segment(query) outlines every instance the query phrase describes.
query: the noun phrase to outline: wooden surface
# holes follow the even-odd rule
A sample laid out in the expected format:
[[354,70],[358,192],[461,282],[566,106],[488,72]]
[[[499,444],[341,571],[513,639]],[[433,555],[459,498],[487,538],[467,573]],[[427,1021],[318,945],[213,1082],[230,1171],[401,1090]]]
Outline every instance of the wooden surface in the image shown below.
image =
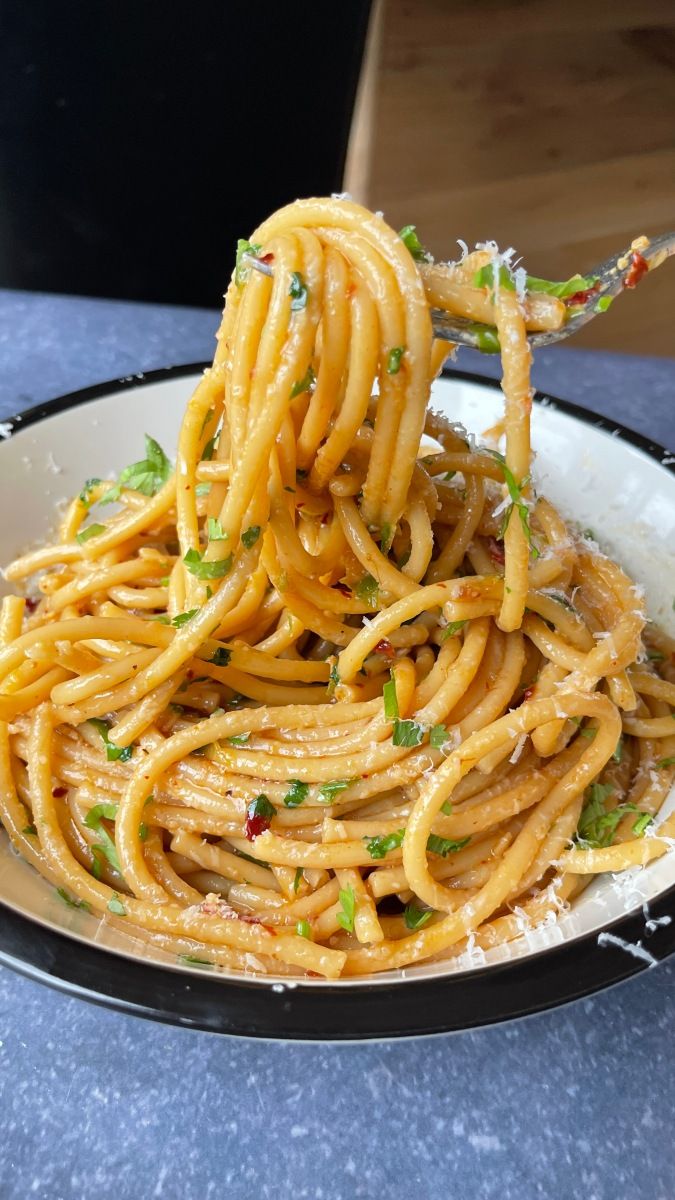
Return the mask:
[[[557,279],[585,270],[640,234],[675,229],[675,0],[571,0],[563,6],[539,0],[384,0],[376,7],[345,187],[371,207],[381,209],[394,227],[415,222],[423,242],[438,258],[454,258],[458,236],[470,243],[494,237],[502,247],[515,246],[531,273]],[[641,284],[639,292],[621,299],[576,339],[576,344],[645,353],[675,354],[675,265],[668,264]]]

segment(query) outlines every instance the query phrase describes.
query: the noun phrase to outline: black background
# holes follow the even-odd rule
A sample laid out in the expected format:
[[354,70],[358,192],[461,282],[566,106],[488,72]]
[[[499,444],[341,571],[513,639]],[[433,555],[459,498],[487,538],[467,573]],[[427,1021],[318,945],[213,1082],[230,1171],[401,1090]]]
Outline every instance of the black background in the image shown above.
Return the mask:
[[234,244],[273,209],[297,197],[340,190],[348,133],[370,6],[368,0],[342,0],[338,3],[204,0],[4,0],[0,8],[0,286],[218,307],[232,265]]

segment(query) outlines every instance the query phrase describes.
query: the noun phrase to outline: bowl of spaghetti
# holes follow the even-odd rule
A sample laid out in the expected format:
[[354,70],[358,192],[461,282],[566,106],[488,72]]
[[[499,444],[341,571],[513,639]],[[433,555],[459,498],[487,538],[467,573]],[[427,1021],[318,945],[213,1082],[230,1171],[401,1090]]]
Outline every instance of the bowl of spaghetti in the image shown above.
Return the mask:
[[[0,534],[5,581],[0,618],[1,957],[9,965],[129,1011],[221,1031],[268,1036],[339,1038],[430,1033],[504,1019],[590,992],[662,957],[673,949],[675,690],[673,626],[675,483],[664,451],[558,401],[533,402],[527,331],[557,327],[567,316],[564,285],[540,286],[489,243],[451,264],[433,264],[411,226],[400,232],[346,198],[299,201],[273,215],[239,247],[212,364],[92,389],[16,419],[0,449],[0,492],[22,518]],[[440,374],[450,347],[432,336],[433,307],[485,321],[502,356],[502,390],[476,377]],[[35,492],[33,464],[53,464],[46,495]],[[248,254],[264,261],[272,275],[253,270]]]

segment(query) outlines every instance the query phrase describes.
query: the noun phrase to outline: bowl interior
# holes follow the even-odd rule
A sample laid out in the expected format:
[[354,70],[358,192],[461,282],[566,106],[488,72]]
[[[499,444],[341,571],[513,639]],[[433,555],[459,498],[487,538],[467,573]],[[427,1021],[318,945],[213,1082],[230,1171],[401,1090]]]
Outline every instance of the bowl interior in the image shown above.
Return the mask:
[[[534,476],[538,487],[567,517],[592,530],[602,547],[645,589],[649,616],[675,636],[675,476],[636,445],[556,407],[554,401],[535,404],[533,415]],[[185,375],[108,393],[87,403],[64,409],[22,429],[0,444],[0,502],[5,518],[0,524],[0,563],[7,563],[16,553],[41,540],[54,525],[56,508],[80,489],[85,478],[117,474],[124,465],[143,456],[143,433],[151,433],[172,455],[183,410],[198,376]],[[376,983],[451,975],[525,957],[593,932],[647,903],[675,883],[675,854],[670,853],[645,868],[597,880],[557,923],[524,933],[518,940],[485,953],[476,949],[444,964],[428,964],[373,978]],[[36,922],[119,954],[143,958],[189,974],[196,969],[177,964],[174,957],[81,911],[67,908],[48,884],[12,852],[4,832],[0,836],[0,901]],[[435,382],[432,405],[479,436],[501,415],[502,394],[489,384],[448,377]],[[675,804],[675,788],[662,811],[669,812]],[[0,595],[8,588],[0,580]],[[347,979],[341,986],[355,986]]]

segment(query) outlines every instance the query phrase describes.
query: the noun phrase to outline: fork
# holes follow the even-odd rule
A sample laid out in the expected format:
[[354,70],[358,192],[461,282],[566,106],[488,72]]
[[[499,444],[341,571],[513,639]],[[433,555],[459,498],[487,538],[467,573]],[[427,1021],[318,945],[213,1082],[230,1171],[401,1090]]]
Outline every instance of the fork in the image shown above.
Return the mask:
[[[675,231],[645,241],[641,239],[620,253],[614,254],[599,264],[587,274],[594,279],[593,286],[583,290],[584,300],[570,305],[565,323],[559,329],[528,333],[528,341],[533,347],[551,344],[566,339],[607,309],[614,298],[628,288],[634,287],[644,273],[657,267],[675,252]],[[433,308],[431,314],[434,336],[455,344],[463,344],[486,353],[499,353],[499,345],[494,326],[475,322],[463,317]],[[260,272],[272,276],[273,266],[246,252],[242,257],[248,265]]]

